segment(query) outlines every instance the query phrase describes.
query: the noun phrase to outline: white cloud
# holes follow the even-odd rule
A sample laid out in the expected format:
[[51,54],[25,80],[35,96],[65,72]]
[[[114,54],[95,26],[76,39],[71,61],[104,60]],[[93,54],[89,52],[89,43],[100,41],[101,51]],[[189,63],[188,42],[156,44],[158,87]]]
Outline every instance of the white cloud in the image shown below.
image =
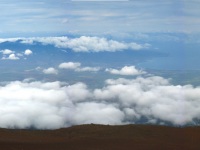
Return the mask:
[[86,123],[99,123],[120,124],[124,116],[123,112],[114,106],[96,102],[90,102],[86,100],[91,98],[92,94],[85,84],[81,83],[77,83],[72,85],[67,85],[63,83],[59,82],[31,82],[28,80],[23,82],[17,81],[8,83],[0,88],[0,117],[1,121],[0,123],[0,127],[11,128],[24,128],[33,127],[43,129],[52,129],[70,126],[70,125]]
[[[15,51],[9,49],[5,49],[0,51],[3,55],[2,59],[4,60],[8,59],[6,60],[16,60],[21,59],[19,58],[25,56],[23,55],[27,55],[27,56],[32,54],[32,51],[28,49],[23,52],[16,53]],[[26,59],[25,57],[24,59]]]
[[20,57],[16,57],[15,54],[10,54],[8,58],[8,59],[13,60],[18,60],[19,58]]
[[31,55],[33,53],[30,49],[26,49],[24,53],[26,55]]
[[144,44],[140,44],[133,42],[129,43],[116,41],[114,40],[109,40],[105,38],[85,36],[82,36],[78,38],[69,38],[65,36],[61,37],[43,37],[23,38],[16,38],[0,39],[0,43],[8,41],[9,42],[13,42],[20,41],[20,43],[25,44],[33,44],[34,42],[38,42],[43,44],[46,45],[54,45],[55,47],[62,48],[69,48],[76,52],[101,52],[105,51],[110,52],[120,51],[127,50],[138,50],[145,49],[150,47],[150,44],[146,43]]
[[1,50],[0,52],[2,52],[2,54],[6,55],[14,53],[15,52],[9,49],[3,49],[5,50]]
[[160,121],[165,122],[170,122],[175,125],[184,125],[188,123],[193,123],[194,119],[200,119],[200,108],[199,110],[200,102],[200,87],[194,87],[190,85],[185,85],[183,86],[170,84],[169,80],[163,78],[158,76],[146,77],[148,78],[139,77],[132,79],[107,79],[104,87],[97,89],[89,89],[85,83],[78,83],[70,85],[59,81],[53,82],[43,82],[30,80],[18,81],[1,84],[0,89],[0,127],[13,128],[17,127],[20,128],[26,128],[30,127],[51,129],[70,126],[73,125],[89,123],[112,124],[117,124],[136,123],[140,121],[141,117],[147,117],[147,122],[156,123]]
[[135,50],[139,50],[145,48],[146,48],[146,46],[135,43],[128,43],[120,42],[112,40],[108,40],[105,38],[93,37],[81,36],[80,38],[76,38],[69,40],[66,46],[73,49],[76,52],[96,52],[107,51],[112,52],[125,50],[130,49]]
[[67,87],[61,87],[59,82],[44,83],[38,82],[34,82],[28,83],[20,82],[12,82],[6,85],[0,89],[0,104],[1,102],[0,111],[0,120],[1,118],[0,127],[14,128],[16,127],[21,128],[25,128],[33,126],[37,128],[56,128],[63,127],[66,121],[70,119],[71,112],[70,111],[71,103],[66,97],[65,91]]
[[61,63],[59,66],[60,69],[70,69],[78,72],[82,72],[87,71],[96,72],[100,70],[100,68],[98,67],[81,67],[81,63],[77,62],[63,62],[65,63]]
[[8,57],[3,56],[2,59],[5,60],[5,59],[12,60],[17,60],[21,59],[14,54],[10,54]]
[[43,73],[48,74],[58,74],[58,72],[55,68],[51,67],[43,70]]
[[124,113],[113,105],[111,104],[107,104],[95,102],[86,102],[82,103],[78,103],[76,108],[74,112],[75,114],[73,118],[73,122],[76,124],[88,124],[92,123],[99,124],[121,124],[124,118]]
[[0,43],[9,42],[15,42],[19,40],[20,39],[22,38],[0,38]]
[[65,63],[61,63],[59,66],[60,69],[75,69],[81,66],[81,63],[77,62],[63,62]]
[[[153,119],[171,122],[173,124],[179,125],[183,125],[187,123],[192,123],[194,119],[200,119],[199,114],[200,116],[200,110],[198,109],[199,103],[200,94],[198,94],[200,91],[199,87],[195,88],[190,85],[180,86],[171,85],[168,80],[163,78],[154,76],[154,77],[143,78],[139,77],[135,79],[131,80],[123,79],[111,80],[107,80],[107,86],[101,89],[96,89],[94,92],[96,99],[100,99],[103,101],[115,101],[115,103],[118,103],[123,110],[126,109],[125,115],[128,107],[129,113],[136,114],[131,117],[136,121],[139,116],[144,116],[151,120]],[[127,119],[130,120],[130,118]]]
[[125,66],[119,70],[110,68],[105,70],[107,72],[112,73],[110,74],[124,75],[140,75],[146,73],[144,71],[136,69],[135,66]]

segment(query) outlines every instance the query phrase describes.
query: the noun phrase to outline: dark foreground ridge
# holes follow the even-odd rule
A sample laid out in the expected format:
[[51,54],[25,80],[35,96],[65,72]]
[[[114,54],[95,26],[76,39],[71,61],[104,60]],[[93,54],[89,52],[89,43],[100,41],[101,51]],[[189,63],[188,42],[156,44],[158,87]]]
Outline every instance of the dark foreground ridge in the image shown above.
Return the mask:
[[76,126],[68,128],[55,130],[28,130],[6,129],[0,129],[0,149],[5,150],[200,150],[200,127],[195,127],[179,128],[162,126],[140,125],[126,125],[120,126],[98,125],[94,125],[84,125]]

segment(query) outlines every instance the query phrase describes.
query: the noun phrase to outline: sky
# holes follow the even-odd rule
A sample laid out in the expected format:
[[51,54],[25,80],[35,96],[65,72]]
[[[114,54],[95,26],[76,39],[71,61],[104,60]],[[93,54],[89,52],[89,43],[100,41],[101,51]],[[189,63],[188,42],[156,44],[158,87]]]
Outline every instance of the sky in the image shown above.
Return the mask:
[[199,32],[200,12],[200,2],[196,0],[115,0],[45,0],[24,1],[16,0],[0,0],[0,7],[0,92],[0,128],[21,128],[54,129],[89,123],[118,125],[127,124],[150,124],[179,126],[194,125],[199,125],[200,115],[200,62],[199,58],[200,36]]
[[10,36],[14,37],[17,36],[35,36],[60,35],[69,33],[90,34],[122,33],[139,32],[172,32],[195,33],[199,32],[199,27],[200,17],[199,8],[200,4],[198,0],[168,0],[164,1],[156,0],[131,0],[127,1],[125,0],[115,1],[87,0],[89,1],[81,0],[76,0],[72,1],[68,0],[39,0],[31,1],[11,0],[7,1],[1,0],[0,4],[1,13],[0,17],[1,21],[0,29],[1,37]]

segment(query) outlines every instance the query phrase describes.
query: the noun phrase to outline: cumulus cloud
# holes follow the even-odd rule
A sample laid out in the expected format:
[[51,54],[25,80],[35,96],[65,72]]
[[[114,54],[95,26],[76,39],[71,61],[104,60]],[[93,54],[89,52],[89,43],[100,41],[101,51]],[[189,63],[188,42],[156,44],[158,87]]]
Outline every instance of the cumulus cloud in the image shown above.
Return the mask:
[[55,47],[62,48],[69,48],[76,52],[101,52],[105,51],[110,52],[120,51],[127,50],[139,50],[149,48],[151,45],[147,43],[143,44],[139,44],[134,42],[129,43],[116,41],[114,40],[109,40],[105,38],[95,37],[86,36],[82,36],[78,38],[69,38],[65,36],[61,37],[42,37],[22,38],[16,38],[0,39],[0,43],[8,41],[9,42],[16,42],[18,41],[23,44],[33,44],[37,42],[41,43],[45,45],[54,45]]
[[[139,77],[135,79],[131,80],[123,79],[111,80],[107,80],[107,86],[102,89],[97,89],[93,92],[97,99],[101,99],[103,101],[115,101],[115,103],[118,103],[123,110],[126,109],[125,114],[127,113],[127,108],[129,115],[131,112],[133,120],[131,121],[136,121],[138,117],[142,117],[143,116],[148,118],[148,120],[161,120],[169,122],[176,125],[183,125],[188,123],[192,123],[194,119],[199,119],[200,112],[198,108],[200,104],[199,102],[200,94],[197,93],[200,92],[200,87],[195,88],[190,85],[181,86],[179,85],[175,86],[170,84],[169,81],[161,77],[153,77],[143,78]],[[127,119],[130,120],[130,118]]]
[[[9,49],[5,49],[0,51],[3,55],[2,60],[19,60],[21,56],[22,58],[24,55],[28,55],[27,56],[32,54],[32,51],[29,49],[25,50],[24,52],[20,52],[16,53],[15,51]],[[26,59],[25,57],[24,59]]]
[[124,75],[138,75],[145,74],[145,71],[139,70],[134,67],[136,66],[125,66],[119,70],[110,68],[108,68],[104,71],[111,73],[111,74]]
[[101,69],[98,67],[81,67],[81,63],[77,62],[63,62],[65,63],[61,63],[58,67],[61,69],[69,69],[79,72],[89,71],[94,72],[98,71]]
[[65,63],[61,63],[59,66],[60,69],[75,69],[81,66],[81,63],[77,62],[63,62]]
[[91,123],[108,124],[115,124],[138,123],[146,118],[146,122],[150,123],[169,122],[175,125],[184,125],[189,123],[193,123],[200,118],[200,100],[200,87],[194,87],[191,85],[172,85],[169,80],[158,76],[153,76],[149,77],[139,77],[132,79],[126,79],[122,78],[116,79],[109,79],[105,81],[105,87],[94,89],[89,89],[86,84],[80,82],[70,85],[59,81],[53,82],[45,82],[29,80],[11,82],[9,83],[2,83],[0,87],[0,127],[13,128],[23,128],[36,127],[34,128],[52,129],[74,125]]
[[34,82],[28,83],[16,81],[17,82],[12,82],[6,85],[0,89],[0,120],[1,118],[0,126],[8,128],[26,128],[30,127],[43,128],[58,128],[64,126],[67,121],[70,120],[70,115],[72,112],[70,111],[71,103],[66,97],[66,93],[65,91],[67,87],[61,87],[60,83],[58,82],[45,83],[39,82]]
[[51,67],[43,70],[43,73],[48,74],[58,74],[58,72],[55,68]]
[[21,58],[17,57],[18,55],[16,57],[15,52],[16,51],[13,51],[9,49],[5,49],[0,51],[3,55],[2,60],[7,60],[5,59],[10,60],[17,60]]
[[21,59],[14,54],[10,54],[8,57],[4,56],[2,58],[3,60],[7,59],[8,60],[17,60]]
[[92,97],[92,92],[88,89],[86,85],[82,83],[77,83],[72,85],[68,85],[64,83],[58,82],[42,82],[36,81],[28,82],[31,80],[27,80],[22,82],[18,81],[8,83],[0,88],[0,117],[1,121],[0,123],[0,127],[9,128],[26,128],[33,127],[41,129],[53,129],[58,128],[65,127],[76,124],[81,124],[94,122],[95,123],[101,123],[120,124],[124,116],[123,112],[111,104],[106,104],[93,101],[86,101]]
[[15,52],[9,49],[3,49],[5,50],[1,50],[0,52],[5,55],[11,54]]
[[26,49],[24,53],[26,55],[31,55],[33,53],[30,49]]

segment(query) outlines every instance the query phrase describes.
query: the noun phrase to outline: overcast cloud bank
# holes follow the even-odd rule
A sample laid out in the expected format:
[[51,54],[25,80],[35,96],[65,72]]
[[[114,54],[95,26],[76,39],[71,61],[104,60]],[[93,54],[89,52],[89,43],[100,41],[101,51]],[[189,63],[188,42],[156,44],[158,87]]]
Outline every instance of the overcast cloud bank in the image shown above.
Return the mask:
[[58,81],[54,82],[28,81],[30,80],[12,82],[2,85],[0,89],[0,127],[11,128],[28,128],[33,127],[43,129],[52,129],[71,126],[72,125],[92,123],[103,124],[119,124],[138,123],[142,117],[145,117],[149,123],[169,122],[175,125],[185,125],[189,123],[193,123],[194,119],[199,119],[200,113],[199,104],[200,106],[200,87],[195,87],[188,85],[183,86],[170,84],[169,80],[163,78],[158,76],[154,76],[150,77],[138,77],[134,79],[126,79],[122,78],[118,79],[109,79],[105,81],[105,86],[98,89],[89,89],[85,83],[78,83],[71,85]]

